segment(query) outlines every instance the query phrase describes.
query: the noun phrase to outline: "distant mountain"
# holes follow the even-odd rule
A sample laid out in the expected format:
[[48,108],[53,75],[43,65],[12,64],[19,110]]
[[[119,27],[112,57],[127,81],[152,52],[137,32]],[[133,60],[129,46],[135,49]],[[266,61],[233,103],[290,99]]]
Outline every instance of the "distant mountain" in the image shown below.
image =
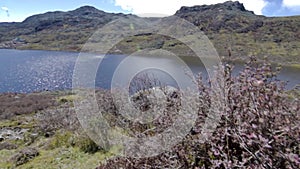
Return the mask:
[[112,20],[124,17],[135,17],[131,15],[107,13],[90,6],[84,6],[75,10],[66,12],[57,11],[40,14],[29,17],[20,23],[0,23],[0,43],[3,43],[0,47],[5,48],[37,49],[62,50],[80,50],[81,47],[86,41],[94,32],[96,30]]
[[189,7],[183,7],[174,14],[191,22],[205,32],[213,43],[221,56],[228,56],[228,49],[230,49],[233,57],[242,58],[242,59],[250,55],[255,55],[261,57],[267,57],[274,62],[295,63],[300,63],[300,16],[286,17],[268,17],[256,15],[251,11],[246,10],[242,3],[228,1],[228,2],[212,5],[208,5]]
[[[300,64],[300,16],[286,17],[268,17],[256,15],[251,11],[246,10],[242,3],[229,1],[228,2],[212,5],[207,5],[188,7],[182,7],[174,14],[189,21],[200,28],[211,40],[221,56],[228,57],[229,50],[233,58],[243,60],[251,55],[270,58],[270,61],[287,64]],[[32,16],[20,23],[0,23],[0,48],[34,49],[63,50],[79,51],[88,38],[100,27],[113,20],[120,18],[138,18],[137,16],[131,15],[107,13],[90,6],[85,6],[75,10],[66,12],[55,11]],[[125,52],[131,52],[130,45],[142,44],[142,48],[146,48],[150,40],[155,42],[150,44],[156,48],[168,48],[164,42],[169,39],[158,40],[155,36],[147,35],[143,35],[143,38],[139,37],[135,40],[129,40],[125,43],[121,44]],[[140,18],[144,20],[150,18]],[[125,47],[127,42],[129,46]],[[172,47],[176,48],[176,44]]]

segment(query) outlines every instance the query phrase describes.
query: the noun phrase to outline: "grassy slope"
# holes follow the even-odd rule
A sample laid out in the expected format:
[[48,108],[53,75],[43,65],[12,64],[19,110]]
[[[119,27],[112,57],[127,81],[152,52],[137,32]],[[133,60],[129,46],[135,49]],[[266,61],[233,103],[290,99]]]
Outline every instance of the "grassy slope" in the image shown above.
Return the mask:
[[[77,121],[73,125],[78,129],[70,129],[70,124],[68,123],[64,124],[59,122],[66,120],[70,123],[70,119],[64,119],[72,106],[73,95],[68,92],[45,92],[47,93],[31,94],[13,94],[13,98],[10,94],[1,94],[2,110],[1,115],[4,111],[11,114],[10,116],[0,116],[0,131],[7,129],[7,130],[18,131],[18,129],[27,129],[26,133],[21,134],[22,138],[20,139],[5,138],[0,141],[0,169],[11,168],[35,168],[39,169],[48,168],[64,168],[68,169],[77,168],[96,168],[103,161],[113,155],[102,150],[98,149],[97,145],[94,143],[84,134]],[[39,153],[39,155],[21,165],[17,165],[18,160],[14,160],[14,156],[18,155],[23,150],[27,148],[35,148]],[[25,102],[29,96],[33,102],[40,100],[44,100],[38,104],[46,104],[37,110],[35,106],[30,104],[20,104],[26,111],[22,112],[22,114],[14,114],[12,106],[16,109],[21,109],[17,105],[9,104],[15,102]],[[54,111],[59,109],[62,110],[60,115],[51,114],[52,110]],[[50,106],[45,102],[53,102]],[[75,116],[74,112],[71,112],[72,117]],[[51,126],[53,128],[43,128]]]
[[[238,9],[228,10],[223,6],[211,6],[212,10],[200,11],[179,11],[176,15],[185,19],[191,22],[200,28],[207,35],[214,45],[220,56],[228,57],[228,48],[231,48],[232,57],[236,59],[243,60],[252,55],[254,55],[260,58],[267,57],[270,61],[287,65],[295,64],[299,66],[300,62],[299,56],[300,50],[300,33],[298,28],[300,27],[300,16],[288,17],[277,17],[271,18],[262,16],[258,16],[248,11],[241,11]],[[26,40],[27,44],[16,45],[16,49],[31,49],[54,50],[80,51],[82,47],[93,34],[97,30],[111,20],[122,17],[129,17],[127,16],[120,16],[116,14],[99,14],[100,16],[104,15],[107,19],[103,20],[98,17],[91,18],[84,16],[76,16],[71,12],[67,20],[71,20],[81,19],[77,26],[71,22],[62,20],[60,25],[54,24],[52,20],[49,21],[49,26],[35,32],[33,27],[40,28],[39,23],[31,23],[28,21],[18,26],[0,26],[0,32],[1,36],[0,41],[0,45],[17,37]],[[155,35],[141,35],[143,36],[131,37],[121,42],[116,48],[123,53],[130,53],[140,49],[149,48],[160,48],[168,50],[173,49],[183,55],[191,55],[187,52],[183,52],[182,44],[175,43],[174,40],[160,38]],[[36,18],[40,17],[47,21],[45,14],[40,16],[35,16]],[[99,22],[99,24],[93,25],[93,22]],[[63,13],[66,15],[70,13]],[[134,18],[136,16],[129,16]],[[70,17],[74,15],[74,18]]]

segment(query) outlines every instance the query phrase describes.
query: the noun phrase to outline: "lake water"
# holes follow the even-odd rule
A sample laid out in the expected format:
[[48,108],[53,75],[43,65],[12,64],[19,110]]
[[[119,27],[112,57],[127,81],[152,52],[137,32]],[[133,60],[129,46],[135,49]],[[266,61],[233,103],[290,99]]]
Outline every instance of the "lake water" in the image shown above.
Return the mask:
[[[74,66],[79,53],[73,52],[40,51],[28,50],[20,50],[0,49],[0,93],[9,92],[19,92],[24,93],[47,90],[53,90],[72,89],[72,81]],[[111,78],[116,68],[124,58],[124,56],[115,56],[104,57],[100,70],[96,77],[96,86],[103,88],[110,88]],[[300,70],[295,68],[283,68],[282,73],[278,76],[280,80],[288,81],[287,88],[291,88],[297,84],[300,84],[300,77],[299,79]],[[140,64],[147,63],[155,63],[159,62],[170,68],[176,68],[178,65],[170,59],[155,57],[136,57],[136,63]],[[204,67],[199,63],[195,63],[196,59],[190,58],[185,60],[194,73],[200,71],[206,74]],[[164,83],[171,84],[176,82],[168,75],[159,71],[153,71],[152,73],[160,80],[164,81]],[[242,65],[237,65],[236,70],[242,69]],[[129,64],[128,68],[130,68]]]

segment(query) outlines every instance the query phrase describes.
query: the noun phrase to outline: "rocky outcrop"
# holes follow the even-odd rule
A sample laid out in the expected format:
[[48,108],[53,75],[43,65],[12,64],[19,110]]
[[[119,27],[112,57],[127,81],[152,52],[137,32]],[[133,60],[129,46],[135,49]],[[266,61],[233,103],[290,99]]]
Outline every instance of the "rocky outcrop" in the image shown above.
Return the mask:
[[24,134],[28,131],[28,129],[14,128],[1,128],[0,131],[0,141],[3,140],[19,140],[23,139]]
[[184,6],[180,8],[181,9],[177,11],[175,15],[179,15],[188,13],[193,12],[201,13],[206,12],[213,11],[215,12],[224,10],[233,11],[247,12],[247,13],[255,15],[254,14],[254,13],[255,12],[246,10],[243,4],[237,1],[233,2],[232,1],[228,1],[224,3],[221,3],[213,5],[203,5],[199,6],[187,7]]
[[260,27],[263,26],[262,21],[265,17],[256,15],[251,11],[246,10],[243,4],[238,2],[226,1],[228,2],[211,5],[207,5],[188,7],[181,7],[181,9],[177,11],[175,15],[186,19],[194,24],[198,26],[204,31],[209,31],[218,32],[222,30],[242,32],[256,31],[255,30]]
[[39,153],[37,149],[35,148],[24,148],[24,149],[15,154],[10,160],[11,161],[12,161],[14,165],[15,163],[15,166],[19,166],[26,163],[30,160],[31,160],[39,155]]

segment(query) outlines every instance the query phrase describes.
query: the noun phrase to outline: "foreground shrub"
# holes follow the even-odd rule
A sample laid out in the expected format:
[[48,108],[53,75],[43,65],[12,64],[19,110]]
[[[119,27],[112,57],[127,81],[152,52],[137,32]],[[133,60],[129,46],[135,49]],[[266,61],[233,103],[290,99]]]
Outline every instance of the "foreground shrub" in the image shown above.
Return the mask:
[[222,113],[222,118],[221,122],[209,144],[211,146],[210,151],[213,157],[209,159],[212,166],[220,168],[233,168],[237,167],[256,168],[299,168],[300,163],[299,154],[300,133],[299,128],[300,113],[299,110],[299,101],[295,100],[291,102],[288,98],[284,90],[284,83],[276,80],[276,73],[272,72],[271,65],[264,63],[259,66],[253,61],[247,64],[244,70],[236,78],[230,75],[232,67],[227,65],[226,83],[227,99],[226,111]]
[[[199,95],[200,100],[198,118],[195,126],[182,142],[173,148],[171,152],[167,152],[155,157],[143,159],[137,159],[122,157],[117,157],[109,160],[98,168],[100,169],[131,168],[216,168],[224,169],[237,168],[300,168],[300,151],[299,147],[300,143],[300,133],[299,129],[300,111],[300,104],[298,99],[288,97],[284,88],[284,83],[276,80],[277,71],[272,69],[271,65],[266,63],[259,64],[252,58],[250,62],[246,64],[244,70],[240,72],[236,77],[232,75],[233,66],[229,65],[225,65],[225,71],[218,74],[225,77],[225,82],[223,91],[225,96],[225,109],[219,110],[221,117],[220,122],[209,141],[200,144],[199,140],[203,123],[203,119],[208,115],[212,100],[215,99],[213,94],[214,92],[210,86],[205,84],[200,76],[197,82],[199,87],[200,94]],[[219,79],[211,79],[217,81]]]

